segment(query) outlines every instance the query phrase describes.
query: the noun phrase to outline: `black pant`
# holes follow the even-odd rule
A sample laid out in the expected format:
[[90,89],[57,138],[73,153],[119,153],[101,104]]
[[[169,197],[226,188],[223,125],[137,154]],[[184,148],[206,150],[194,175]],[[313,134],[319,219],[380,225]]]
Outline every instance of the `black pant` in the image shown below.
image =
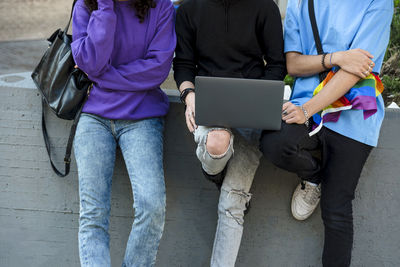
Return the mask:
[[[309,138],[308,129],[303,125],[282,123],[281,131],[266,131],[262,133],[260,145],[263,153],[270,161],[280,168],[296,173],[301,179],[316,183],[321,183],[321,211],[325,229],[325,240],[322,260],[323,266],[342,267],[350,265],[353,240],[353,225],[352,202],[357,184],[364,165],[371,151],[372,147],[341,135],[324,127],[315,135]],[[315,157],[315,150],[319,151],[321,157]]]

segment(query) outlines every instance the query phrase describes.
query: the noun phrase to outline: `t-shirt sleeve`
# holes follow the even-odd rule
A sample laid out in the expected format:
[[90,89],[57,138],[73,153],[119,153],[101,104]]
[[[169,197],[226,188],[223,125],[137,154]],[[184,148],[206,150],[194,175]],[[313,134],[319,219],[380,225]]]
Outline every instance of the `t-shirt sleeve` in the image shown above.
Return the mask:
[[372,60],[376,63],[373,72],[379,73],[381,68],[385,53],[390,37],[390,26],[393,14],[393,1],[389,0],[381,1],[373,0],[365,13],[359,29],[351,44],[350,49],[360,48],[366,50],[371,53],[374,57]]
[[299,16],[300,8],[298,4],[298,0],[289,0],[288,2],[286,14],[284,24],[284,53],[291,52],[298,52],[302,53],[302,49],[301,42],[299,27]]

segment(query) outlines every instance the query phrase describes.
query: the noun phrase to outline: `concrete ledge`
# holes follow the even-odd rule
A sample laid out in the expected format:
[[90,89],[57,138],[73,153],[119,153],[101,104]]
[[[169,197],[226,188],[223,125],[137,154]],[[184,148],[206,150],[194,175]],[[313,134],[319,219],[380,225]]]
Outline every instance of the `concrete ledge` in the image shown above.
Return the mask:
[[[31,71],[29,72],[23,72],[19,73],[7,74],[0,75],[0,86],[8,87],[23,88],[37,90],[36,86],[31,78]],[[170,102],[176,103],[180,103],[180,97],[179,99],[180,94],[176,87],[175,83],[173,80],[173,72],[172,69],[166,81],[161,85],[162,89],[168,96]],[[285,85],[284,99],[287,100],[290,98],[291,92],[290,86]],[[168,88],[174,88],[172,89],[166,89]]]
[[[9,86],[23,81],[16,77],[5,81],[3,76],[0,90],[0,266],[79,266],[77,239],[79,206],[77,174],[74,162],[70,176],[64,179],[55,176],[50,167],[43,141],[40,125],[41,108],[39,92],[25,85]],[[170,112],[166,119],[165,142],[165,174],[167,190],[167,213],[165,231],[160,247],[157,263],[157,267],[184,266],[208,266],[217,219],[218,191],[202,177],[199,164],[194,154],[195,147],[192,136],[185,129],[182,105],[172,102]],[[297,222],[291,217],[289,205],[292,192],[299,180],[294,175],[278,169],[263,159],[252,188],[253,198],[251,212],[245,217],[245,231],[236,266],[320,266],[323,229],[319,210],[306,222]],[[400,216],[398,208],[400,204],[400,185],[399,172],[400,144],[398,136],[400,129],[400,112],[396,110],[387,110],[378,148],[374,149],[362,174],[354,203],[355,235],[353,266],[400,266]],[[133,217],[130,187],[122,157],[118,152],[114,175],[110,232],[112,261],[113,266],[120,266]],[[49,114],[49,129],[58,164],[61,164],[70,124]]]

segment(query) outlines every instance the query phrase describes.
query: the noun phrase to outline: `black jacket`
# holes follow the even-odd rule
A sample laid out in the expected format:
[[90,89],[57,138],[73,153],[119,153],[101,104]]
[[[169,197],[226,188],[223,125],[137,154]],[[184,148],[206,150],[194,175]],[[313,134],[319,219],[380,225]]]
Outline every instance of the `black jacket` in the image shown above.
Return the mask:
[[283,38],[281,18],[279,10],[273,0],[185,0],[177,10],[176,25],[177,41],[176,56],[174,60],[174,75],[178,88],[183,81],[189,81],[193,82],[196,75],[205,76],[228,77],[279,80],[283,80],[286,74],[285,60],[283,50]]

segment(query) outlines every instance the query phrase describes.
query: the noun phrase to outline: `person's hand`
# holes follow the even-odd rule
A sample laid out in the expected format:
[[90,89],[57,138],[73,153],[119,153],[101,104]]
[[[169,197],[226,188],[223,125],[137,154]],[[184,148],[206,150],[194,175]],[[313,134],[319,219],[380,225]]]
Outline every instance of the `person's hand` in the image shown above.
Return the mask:
[[293,123],[300,124],[304,124],[306,120],[306,118],[302,110],[299,106],[297,106],[290,102],[287,102],[283,104],[282,111],[282,120],[286,122],[284,123],[291,124],[295,124]]
[[[79,69],[78,65],[75,65],[74,67],[75,69]],[[85,72],[83,72],[86,74],[87,77],[89,75]]]
[[373,69],[376,64],[372,61],[373,55],[367,51],[362,49],[353,49],[345,51],[341,51],[333,53],[331,63],[334,65],[338,65],[342,69],[361,78],[367,77]]
[[186,97],[185,101],[186,105],[186,109],[185,114],[186,122],[188,130],[193,133],[197,127],[197,126],[195,122],[195,93],[193,92],[189,92]]

